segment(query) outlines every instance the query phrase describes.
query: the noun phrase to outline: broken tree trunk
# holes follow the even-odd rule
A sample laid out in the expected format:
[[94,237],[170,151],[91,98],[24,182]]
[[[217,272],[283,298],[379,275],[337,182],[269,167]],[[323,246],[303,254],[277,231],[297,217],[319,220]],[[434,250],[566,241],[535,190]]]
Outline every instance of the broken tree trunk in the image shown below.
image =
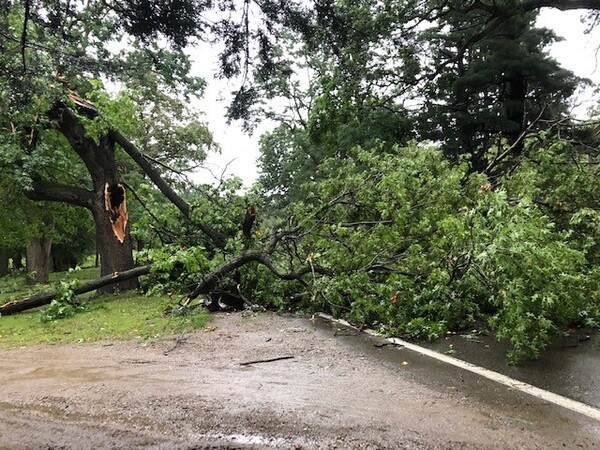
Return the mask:
[[[113,144],[116,143],[131,157],[156,186],[183,214],[187,218],[189,218],[191,209],[189,204],[165,181],[159,171],[153,167],[146,156],[138,149],[134,143],[129,140],[116,129],[111,129],[105,138]],[[202,222],[196,224],[199,228],[208,238],[214,247],[221,248],[225,247],[228,236]],[[100,111],[90,102],[74,94],[70,94],[69,97],[77,106],[78,112],[87,116],[88,118],[93,119],[101,115]],[[72,124],[76,118],[72,111],[65,105],[58,103],[56,110],[59,117],[68,119]],[[96,155],[93,152],[84,154],[78,153],[90,169],[90,166],[86,160],[86,154]],[[61,131],[68,139],[68,128],[61,127]],[[118,182],[114,176],[115,183],[110,183],[112,186]],[[73,144],[73,147],[77,153],[77,146]],[[94,170],[90,170],[93,179]],[[95,164],[98,161],[90,161]],[[81,126],[77,122],[76,125]]]
[[[128,270],[123,272],[111,274],[100,278],[91,282],[84,284],[73,289],[74,294],[78,295],[89,292],[111,285],[136,278],[140,276],[149,274],[151,265],[145,265]],[[50,293],[42,293],[26,298],[9,302],[0,307],[0,316],[10,315],[30,309],[46,305],[52,302],[57,296],[56,292]]]

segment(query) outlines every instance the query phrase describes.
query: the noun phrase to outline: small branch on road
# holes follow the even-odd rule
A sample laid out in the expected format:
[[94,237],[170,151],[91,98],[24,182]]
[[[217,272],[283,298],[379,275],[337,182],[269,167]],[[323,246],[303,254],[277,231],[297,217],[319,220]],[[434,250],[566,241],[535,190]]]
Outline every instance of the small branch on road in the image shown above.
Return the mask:
[[284,357],[279,357],[267,359],[256,360],[245,362],[239,363],[240,366],[245,366],[253,364],[263,363],[267,363],[277,361],[291,359],[296,358],[293,356],[282,356]]

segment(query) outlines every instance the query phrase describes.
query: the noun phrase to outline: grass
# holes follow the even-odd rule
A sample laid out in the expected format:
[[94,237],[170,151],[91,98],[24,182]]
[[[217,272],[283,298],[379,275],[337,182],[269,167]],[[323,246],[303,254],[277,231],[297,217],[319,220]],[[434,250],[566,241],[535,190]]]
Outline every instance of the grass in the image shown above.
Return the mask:
[[[45,322],[40,321],[40,311],[30,311],[10,316],[0,317],[0,347],[10,348],[40,344],[75,343],[112,339],[120,340],[139,339],[143,340],[163,338],[174,334],[201,328],[210,320],[210,315],[202,310],[196,310],[181,316],[164,316],[163,311],[170,303],[167,297],[148,297],[131,292],[88,299],[88,309],[69,318]],[[0,303],[26,296],[30,293],[24,281],[11,277],[0,278]],[[97,268],[79,270],[73,274],[77,278],[84,281],[96,278],[98,274]],[[53,274],[51,279],[58,280],[66,274]],[[45,286],[47,291],[52,286]]]

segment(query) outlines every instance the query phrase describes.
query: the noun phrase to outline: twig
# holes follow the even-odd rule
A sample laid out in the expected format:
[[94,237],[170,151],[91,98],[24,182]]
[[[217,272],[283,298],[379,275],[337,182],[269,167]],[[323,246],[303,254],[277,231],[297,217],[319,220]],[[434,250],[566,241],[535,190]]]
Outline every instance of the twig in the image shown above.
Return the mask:
[[183,335],[176,337],[175,342],[173,346],[167,350],[162,353],[166,356],[170,353],[176,349],[182,344],[186,343],[187,341],[187,337]]
[[506,150],[502,154],[498,155],[495,159],[490,162],[483,172],[484,173],[489,174],[494,167],[503,160],[516,149],[520,146],[529,133],[533,128],[540,120],[544,114],[548,106],[549,105],[545,105],[535,120],[530,123],[528,127],[524,130],[513,144]]
[[147,159],[157,164],[170,171],[187,179],[187,178],[186,174],[181,171],[176,169],[161,161],[147,154],[148,153],[141,152],[142,156]]
[[267,359],[256,360],[245,362],[239,363],[240,366],[244,366],[253,364],[262,363],[267,363],[282,360],[292,359],[296,357],[292,356],[282,356],[284,357],[279,357]]
[[391,347],[402,347],[402,345],[397,343],[391,342],[382,342],[384,343],[372,344],[377,348],[381,348],[390,346]]

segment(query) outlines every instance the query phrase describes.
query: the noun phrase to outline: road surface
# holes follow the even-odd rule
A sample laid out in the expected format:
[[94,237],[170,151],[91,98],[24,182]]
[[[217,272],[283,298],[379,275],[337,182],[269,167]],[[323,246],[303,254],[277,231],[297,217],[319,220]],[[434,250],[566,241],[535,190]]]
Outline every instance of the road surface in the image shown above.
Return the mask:
[[[384,342],[351,330],[303,318],[266,313],[252,314],[218,314],[205,330],[154,342],[105,342],[0,350],[0,449],[265,449],[561,449],[600,448],[600,423],[591,419],[402,348],[390,346],[375,347]],[[239,364],[288,356],[294,358],[244,365]]]

